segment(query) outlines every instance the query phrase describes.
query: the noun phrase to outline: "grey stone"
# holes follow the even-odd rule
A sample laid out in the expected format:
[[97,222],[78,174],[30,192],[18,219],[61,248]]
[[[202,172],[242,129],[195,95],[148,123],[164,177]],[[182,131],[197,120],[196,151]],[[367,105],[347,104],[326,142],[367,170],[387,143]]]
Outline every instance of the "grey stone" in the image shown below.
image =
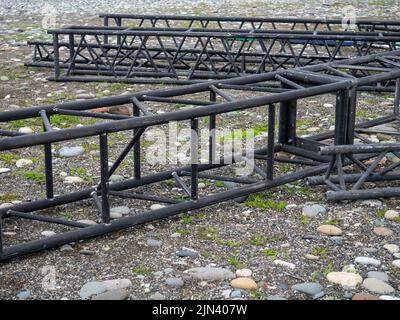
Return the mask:
[[352,299],[353,295],[353,293],[349,292],[345,292],[344,297],[346,299]]
[[361,257],[356,257],[355,262],[359,264],[365,265],[369,265],[378,266],[382,263],[378,260],[373,258],[367,257],[363,257],[359,256]]
[[98,295],[107,291],[107,286],[100,282],[96,281],[92,281],[85,284],[84,284],[79,293],[80,297],[83,299],[88,299],[95,295]]
[[109,182],[112,183],[116,183],[120,182],[124,180],[124,177],[123,176],[114,174],[115,175],[113,175],[109,178]]
[[20,300],[25,300],[30,298],[31,296],[31,292],[27,290],[23,290],[25,291],[20,291],[20,292],[16,294],[16,297]]
[[147,245],[151,247],[160,247],[162,245],[162,241],[157,240],[153,239],[147,239]]
[[233,298],[241,298],[242,296],[242,291],[240,290],[234,290],[230,293],[230,297]]
[[118,279],[106,280],[102,282],[107,288],[108,291],[120,289],[124,289],[128,288],[132,286],[132,284],[130,280],[125,278],[126,279]]
[[295,284],[297,285],[292,286],[292,290],[298,291],[306,294],[310,296],[317,296],[317,295],[322,293],[323,291],[323,287],[318,283],[308,282],[304,282],[306,283]]
[[235,274],[230,271],[230,270],[222,268],[212,267],[197,267],[185,271],[185,273],[189,274],[192,278],[203,281],[208,281],[229,280],[235,278]]
[[182,287],[184,285],[184,281],[180,278],[169,278],[164,282],[169,286],[178,289]]
[[289,289],[289,286],[285,283],[280,281],[280,282],[277,283],[277,287],[282,290],[285,291]]
[[336,245],[342,245],[343,243],[343,237],[337,236],[333,236],[329,238],[329,241],[333,242]]
[[69,244],[66,244],[60,247],[60,249],[61,252],[69,251],[73,251],[72,245],[71,247]]
[[164,300],[166,299],[165,296],[158,292],[156,292],[150,296],[149,299],[152,300]]
[[303,215],[309,218],[313,218],[320,214],[322,214],[326,213],[326,209],[322,206],[318,204],[314,204],[310,205],[306,205],[302,210]]
[[385,282],[387,282],[389,281],[389,277],[385,272],[369,271],[367,275],[368,278],[373,278],[381,280]]
[[83,147],[79,146],[75,147],[64,147],[59,150],[59,156],[62,157],[73,157],[78,156],[84,154],[85,150]]
[[198,256],[198,252],[194,250],[184,249],[182,250],[178,250],[180,251],[176,252],[176,255],[180,257],[196,257]]
[[391,293],[395,291],[395,289],[383,281],[379,279],[373,278],[366,278],[363,283],[363,287],[372,292],[380,294],[387,294]]
[[94,251],[92,251],[88,249],[83,249],[79,251],[80,254],[85,255],[90,255],[94,254]]
[[92,300],[125,300],[127,299],[129,295],[129,291],[127,289],[123,288],[121,289],[117,289],[104,292],[96,295],[92,297]]
[[270,295],[272,296],[268,296],[267,299],[268,300],[272,301],[275,300],[286,300],[288,299],[282,296],[276,295]]
[[166,274],[168,274],[173,272],[173,269],[171,268],[166,268],[162,271]]

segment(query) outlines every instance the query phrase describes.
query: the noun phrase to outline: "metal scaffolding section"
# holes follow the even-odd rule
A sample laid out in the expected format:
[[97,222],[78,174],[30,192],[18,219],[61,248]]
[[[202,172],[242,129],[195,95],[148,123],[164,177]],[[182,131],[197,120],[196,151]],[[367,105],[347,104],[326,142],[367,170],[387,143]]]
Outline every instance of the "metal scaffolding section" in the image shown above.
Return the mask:
[[[43,145],[46,197],[0,209],[0,227],[11,218],[60,224],[74,229],[50,237],[7,246],[1,240],[2,231],[0,228],[0,260],[2,261],[34,252],[128,228],[137,225],[234,199],[326,172],[332,164],[330,152],[321,154],[319,148],[340,145],[352,145],[358,130],[366,130],[380,124],[397,121],[400,83],[399,50],[341,61],[222,80],[211,81],[186,86],[97,99],[34,107],[0,113],[1,131],[0,152]],[[51,148],[54,143],[98,136],[100,149],[99,162],[100,177],[97,186],[79,191],[60,194],[55,190],[53,181],[54,173]],[[190,166],[175,166],[164,171],[146,172],[140,156],[148,146],[140,142],[145,130],[162,126],[172,122],[187,123],[191,129],[190,142]],[[267,125],[268,139],[251,154],[231,152],[222,156],[216,152],[217,141],[214,133],[218,126],[217,117],[224,117],[233,112],[244,112],[251,108],[261,108],[267,111],[267,116],[261,123]],[[299,137],[296,132],[298,100],[330,93],[336,95],[335,120],[335,130],[308,137]],[[394,81],[397,85],[393,113],[364,123],[356,123],[357,91],[368,90],[388,81]],[[67,220],[39,212],[46,209],[90,199],[102,223],[93,225]],[[126,199],[138,199],[167,204],[163,208],[138,213],[114,220],[110,220],[110,205],[108,200],[112,197]],[[110,167],[108,163],[110,133],[132,131],[133,136]],[[55,114],[103,120],[95,124],[56,130],[52,127],[52,118]],[[160,182],[173,179],[182,192],[180,197],[159,197],[147,192],[140,192],[140,187],[151,185],[155,188]],[[8,124],[12,121],[39,117],[43,123],[43,133],[23,134],[10,130]],[[199,189],[199,179],[205,179],[236,182],[239,186],[227,191],[212,193]],[[110,177],[133,152],[133,178],[111,184]],[[208,155],[205,161],[200,161],[198,136],[201,120],[205,118],[208,132]],[[94,113],[93,108],[129,105],[133,111],[133,117],[127,116]],[[240,163],[252,164],[253,173],[245,177],[225,174],[220,172]],[[188,106],[177,111],[153,114],[150,107],[154,102]],[[276,176],[276,166],[278,162],[286,162],[296,166],[296,171]],[[377,156],[375,154],[363,154],[343,159],[344,166]],[[282,157],[281,152],[292,156]],[[384,151],[373,149],[372,153]]]
[[[54,69],[54,75],[50,80],[63,81],[112,81],[137,83],[189,84],[211,79],[226,79],[251,74],[258,74],[270,71],[310,65],[337,60],[395,50],[400,42],[400,34],[395,32],[377,33],[370,32],[294,31],[275,30],[269,31],[262,30],[190,29],[174,29],[106,27],[87,27],[74,26],[66,28],[47,31],[53,35],[53,43],[40,42],[35,44],[33,61],[25,65],[40,67],[50,67]],[[372,69],[363,72],[374,72]]]
[[152,27],[169,28],[173,27],[188,28],[239,29],[253,29],[286,30],[333,31],[392,31],[396,32],[400,31],[400,22],[397,20],[361,19],[354,21],[344,21],[341,19],[325,19],[281,18],[247,17],[231,17],[209,16],[190,16],[168,15],[153,15],[131,14],[110,14],[106,13],[99,16],[103,21],[104,26],[115,26],[119,27],[123,26],[130,27]]

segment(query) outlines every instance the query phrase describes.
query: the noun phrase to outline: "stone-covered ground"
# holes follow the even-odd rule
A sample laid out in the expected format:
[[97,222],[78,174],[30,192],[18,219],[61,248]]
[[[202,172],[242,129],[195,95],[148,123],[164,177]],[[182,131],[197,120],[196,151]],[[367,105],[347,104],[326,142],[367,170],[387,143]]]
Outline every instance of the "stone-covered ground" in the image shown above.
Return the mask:
[[[132,299],[363,299],[400,297],[399,237],[400,233],[399,206],[397,199],[330,203],[324,199],[325,187],[311,187],[301,181],[253,196],[244,203],[232,201],[95,239],[72,244],[0,264],[0,299],[78,299],[83,298]],[[25,44],[28,39],[47,39],[41,24],[43,3],[53,3],[61,13],[57,17],[59,25],[86,24],[100,24],[97,15],[101,12],[121,12],[243,16],[341,17],[341,9],[351,2],[329,1],[330,5],[321,5],[320,1],[157,1],[105,1],[95,0],[63,1],[3,1],[0,6],[0,111],[18,109],[34,105],[105,96],[143,90],[155,86],[97,83],[57,83],[45,81],[51,71],[24,67],[22,63],[30,58],[31,49]],[[0,153],[0,205],[43,197],[43,167],[41,150],[37,148]],[[98,140],[88,139],[55,145],[56,189],[60,193],[93,185],[98,181]],[[319,97],[299,102],[299,134],[307,134],[322,131],[333,125],[332,106],[335,97]],[[4,241],[7,245],[42,237],[65,230],[58,226],[8,219],[4,224]],[[366,120],[391,111],[392,95],[359,94],[358,118]],[[397,19],[399,11],[396,1],[357,1],[356,6],[358,17]],[[97,221],[93,203],[88,202],[60,207],[51,212],[68,219]],[[237,114],[227,115],[231,128],[260,126],[260,119],[265,115],[262,110],[249,110],[244,118]],[[140,201],[112,201],[114,217],[140,212],[151,207],[151,203]],[[129,138],[128,134],[116,134],[111,137],[111,161]],[[40,131],[40,121],[14,121],[10,129]],[[158,187],[142,189],[160,195],[172,190],[178,197],[182,192],[172,183],[168,182]],[[223,184],[203,181],[201,194],[210,193],[231,187]],[[68,127],[91,122],[60,117],[54,120],[57,127]],[[132,176],[129,161],[112,179],[119,180]],[[277,168],[277,174],[295,171],[293,166],[282,165]],[[154,104],[152,111],[172,111],[172,107]],[[157,171],[162,167],[145,165],[143,169]],[[373,140],[387,140],[392,138],[377,135]],[[265,134],[261,134],[258,143],[265,141]]]

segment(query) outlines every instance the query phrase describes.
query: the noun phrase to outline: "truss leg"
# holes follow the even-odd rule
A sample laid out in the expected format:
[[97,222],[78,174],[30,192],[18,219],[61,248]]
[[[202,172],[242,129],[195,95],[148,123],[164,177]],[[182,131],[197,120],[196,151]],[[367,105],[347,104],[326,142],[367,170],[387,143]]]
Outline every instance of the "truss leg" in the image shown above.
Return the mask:
[[198,199],[198,161],[199,163],[198,154],[199,139],[198,134],[199,130],[198,129],[198,119],[192,119],[191,122],[191,197],[194,201]]
[[108,180],[109,179],[108,172],[108,134],[99,134],[100,142],[100,154],[101,176],[101,210],[102,220],[105,224],[110,222],[110,208],[108,198],[109,187]]

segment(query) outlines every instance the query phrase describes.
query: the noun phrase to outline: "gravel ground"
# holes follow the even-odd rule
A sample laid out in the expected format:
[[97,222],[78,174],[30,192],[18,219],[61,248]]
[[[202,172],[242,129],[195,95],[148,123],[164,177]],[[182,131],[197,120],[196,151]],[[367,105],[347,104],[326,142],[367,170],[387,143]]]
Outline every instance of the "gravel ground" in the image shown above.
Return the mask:
[[[311,187],[302,181],[255,196],[245,204],[232,201],[120,232],[7,262],[0,265],[0,299],[79,299],[89,297],[141,299],[157,298],[176,299],[344,299],[358,298],[400,297],[400,268],[393,263],[399,259],[398,251],[400,230],[398,211],[400,206],[397,200],[383,200],[329,203],[324,198],[325,188]],[[97,14],[101,12],[118,12],[226,15],[318,17],[341,17],[341,8],[351,3],[337,1],[322,7],[319,1],[219,1],[217,5],[212,1],[79,1],[0,1],[0,95],[0,111],[81,98],[96,97],[154,88],[158,86],[97,84],[93,83],[55,83],[45,81],[50,71],[24,68],[22,63],[30,57],[30,50],[24,43],[29,39],[42,39],[46,37],[41,25],[43,3],[56,3],[63,16],[58,16],[58,24],[98,24]],[[12,169],[9,173],[0,174],[0,204],[43,197],[42,156],[38,147],[0,154],[0,168]],[[58,194],[93,185],[98,181],[98,143],[94,138],[54,145],[56,153],[63,147],[83,146],[83,154],[70,158],[55,157],[56,187]],[[333,123],[332,111],[333,95],[301,100],[299,110],[299,134],[305,134],[327,130]],[[47,231],[60,232],[67,228],[9,219],[4,222],[4,243],[8,245],[43,237]],[[369,119],[390,111],[393,98],[389,95],[359,94],[359,119]],[[399,10],[396,1],[357,1],[357,16],[396,19]],[[65,218],[98,220],[93,205],[90,201],[58,208],[51,212]],[[244,117],[234,113],[223,117],[230,129],[259,126],[265,110],[247,110]],[[111,206],[128,206],[131,215],[149,209],[152,204],[144,201],[118,201],[114,199]],[[128,133],[111,135],[111,160],[115,159],[129,137]],[[159,186],[142,188],[152,194],[181,194],[174,184],[164,183]],[[200,280],[185,270],[206,266],[211,278]],[[316,230],[321,224],[339,227],[339,236],[326,236]],[[204,181],[203,195],[226,189],[226,185]],[[40,123],[33,121],[28,123],[13,123],[14,130],[26,125],[34,130],[40,130]],[[174,107],[153,103],[150,107],[153,111],[171,111]],[[130,161],[117,173],[125,178],[131,177]],[[169,166],[145,164],[145,172],[156,172]],[[83,119],[74,124],[60,118],[57,127],[85,124]],[[81,178],[80,184],[65,184],[66,175]],[[277,168],[277,174],[293,171],[295,167],[282,165]],[[32,160],[19,168],[15,165],[18,159]],[[246,278],[230,282],[235,273]],[[117,284],[103,281],[115,279],[127,279]],[[339,284],[347,276],[347,286]],[[221,173],[231,173],[230,169],[222,169]],[[377,136],[373,139],[384,140],[389,138]],[[322,207],[308,208],[313,203]],[[258,144],[266,137],[260,135]],[[345,275],[334,272],[346,271]]]

